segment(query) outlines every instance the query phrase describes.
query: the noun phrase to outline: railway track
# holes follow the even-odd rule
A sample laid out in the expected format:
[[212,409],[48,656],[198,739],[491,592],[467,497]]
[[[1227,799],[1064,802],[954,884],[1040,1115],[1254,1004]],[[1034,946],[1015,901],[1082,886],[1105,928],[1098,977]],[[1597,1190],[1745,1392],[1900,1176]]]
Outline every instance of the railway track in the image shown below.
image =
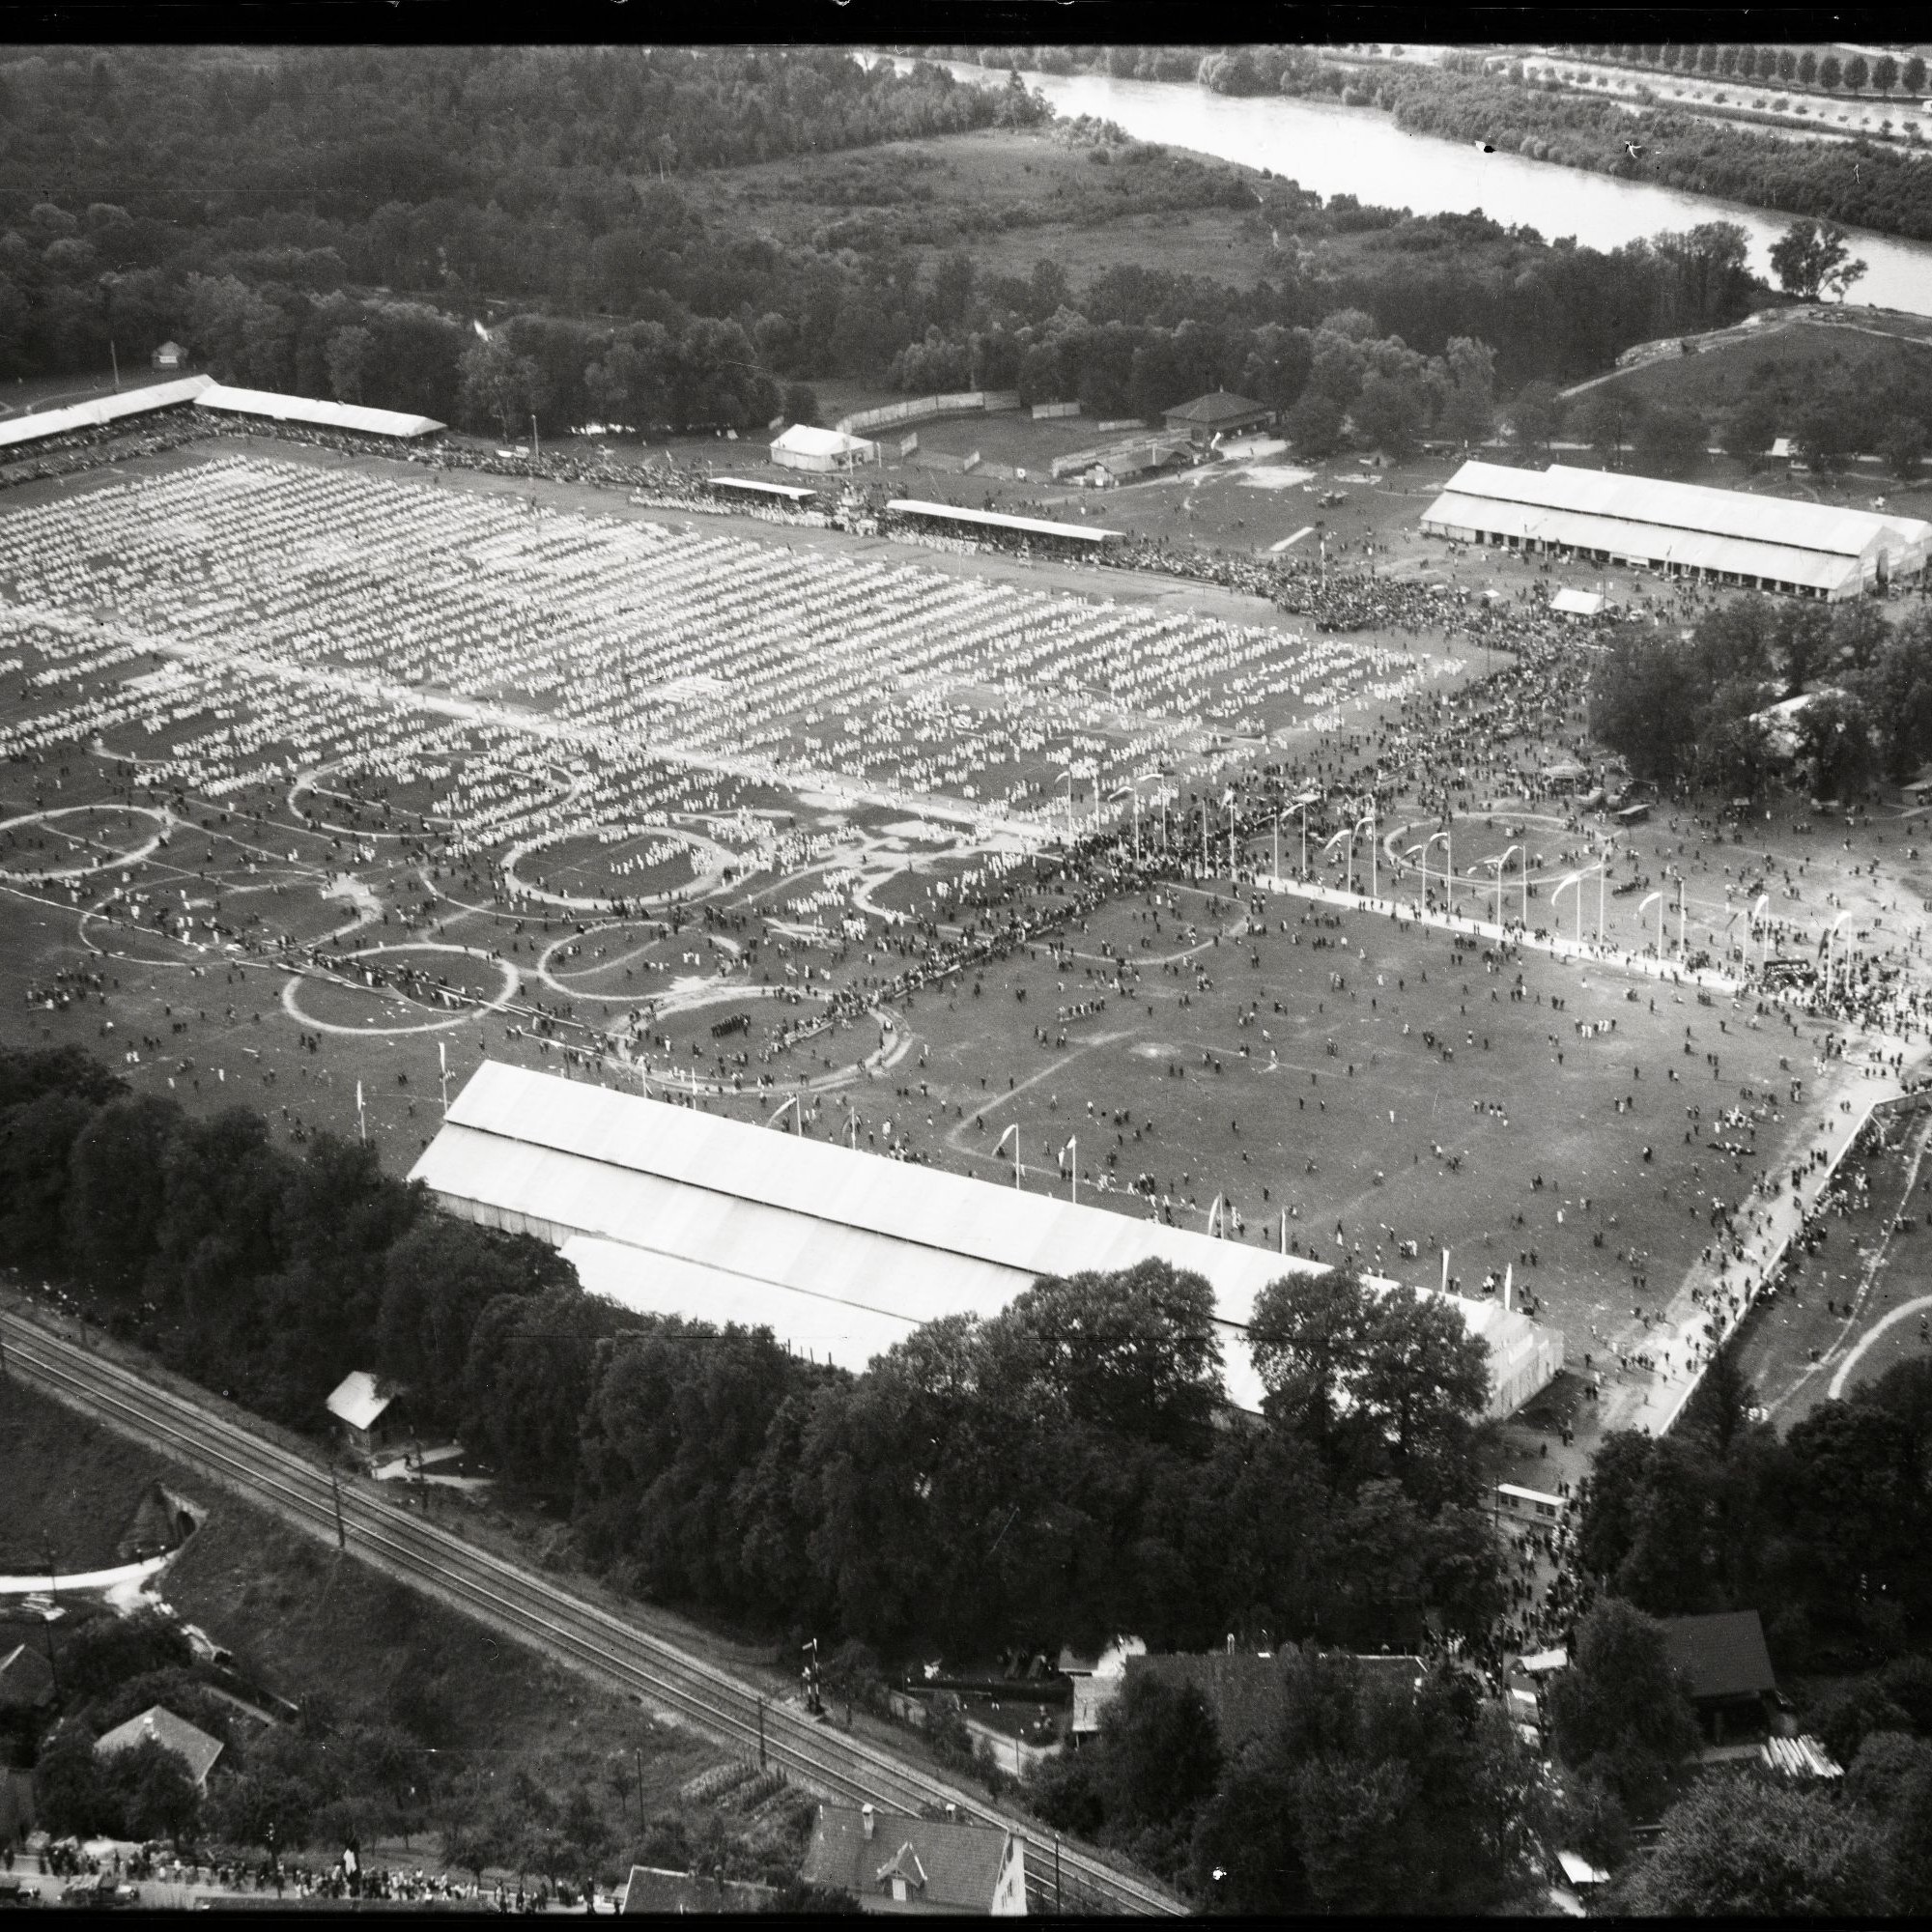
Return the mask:
[[137,1442],[168,1455],[323,1542],[337,1542],[359,1559],[749,1756],[781,1767],[800,1786],[836,1800],[909,1815],[951,1804],[962,1820],[1027,1829],[1027,1884],[1033,1909],[1142,1915],[1181,1915],[1180,1902],[1067,1844],[1042,1843],[1022,1821],[865,1741],[834,1731],[769,1698],[754,1686],[375,1494],[355,1480],[338,1488],[327,1469],[14,1314],[0,1313],[8,1372]]

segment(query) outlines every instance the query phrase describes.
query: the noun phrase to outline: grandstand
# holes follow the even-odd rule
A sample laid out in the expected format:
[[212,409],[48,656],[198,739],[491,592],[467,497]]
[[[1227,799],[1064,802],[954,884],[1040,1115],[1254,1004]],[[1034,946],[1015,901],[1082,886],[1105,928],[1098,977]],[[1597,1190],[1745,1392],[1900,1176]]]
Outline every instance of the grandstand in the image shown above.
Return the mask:
[[1123,532],[1103,527],[1075,526],[961,506],[928,502],[916,499],[892,499],[885,505],[889,514],[902,516],[921,524],[950,529],[950,534],[979,534],[989,530],[1029,539],[1061,541],[1076,544],[1093,553],[1124,536]]
[[[449,1108],[442,1126],[412,1171],[447,1210],[486,1226],[531,1234],[561,1249],[586,1288],[639,1311],[768,1327],[783,1342],[855,1371],[923,1322],[951,1314],[994,1315],[1040,1277],[1125,1268],[1153,1258],[1201,1274],[1213,1287],[1228,1392],[1236,1406],[1258,1413],[1264,1391],[1245,1341],[1256,1295],[1275,1279],[1325,1273],[1320,1263],[1260,1247],[888,1158],[487,1060]],[[1490,1349],[1491,1414],[1509,1415],[1546,1384],[1563,1365],[1563,1337],[1515,1311],[1452,1295],[1448,1303]]]
[[1463,464],[1420,521],[1425,533],[1533,554],[1568,554],[1719,583],[1835,601],[1924,572],[1932,526],[1918,520],[1804,501],[1553,465],[1542,471],[1473,461]]
[[745,497],[754,501],[782,504],[801,509],[815,500],[818,493],[810,487],[726,477],[712,477],[710,488],[721,496]]
[[199,375],[0,421],[0,448],[37,441],[185,405],[215,412],[357,434],[409,440],[442,430],[446,425],[425,416],[220,384],[207,375]]
[[191,404],[212,382],[206,376],[194,376],[0,420],[0,449],[102,427],[124,419]]

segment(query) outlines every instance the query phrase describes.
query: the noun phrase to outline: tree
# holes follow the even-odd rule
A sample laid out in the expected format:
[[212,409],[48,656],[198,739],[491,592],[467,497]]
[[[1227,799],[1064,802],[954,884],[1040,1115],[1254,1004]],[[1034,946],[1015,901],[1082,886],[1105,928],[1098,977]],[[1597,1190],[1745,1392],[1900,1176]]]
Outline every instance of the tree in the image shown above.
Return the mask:
[[332,391],[337,401],[358,405],[362,400],[364,379],[375,348],[375,337],[367,327],[354,325],[337,329],[329,337],[324,354]]
[[1681,1426],[1684,1435],[1704,1440],[1720,1459],[1729,1455],[1733,1445],[1750,1427],[1750,1412],[1758,1404],[1757,1388],[1745,1375],[1734,1350],[1722,1349],[1713,1357],[1681,1414]]
[[1906,93],[1916,95],[1922,91],[1926,83],[1927,66],[1923,56],[1914,53],[1907,58],[1904,64],[1902,75],[1902,86]]
[[1849,244],[1843,231],[1831,223],[1800,218],[1770,249],[1770,264],[1783,291],[1804,300],[1816,301],[1822,294],[1834,295],[1841,302],[1849,287],[1865,273],[1866,264],[1851,257]]
[[139,1286],[151,1259],[164,1203],[161,1151],[184,1119],[176,1104],[156,1095],[139,1095],[101,1108],[72,1145],[66,1201],[69,1256],[78,1274],[99,1288],[126,1293]]
[[1593,1772],[1632,1809],[1646,1813],[1662,1792],[1668,1773],[1698,1745],[1699,1733],[1689,1696],[1669,1661],[1662,1626],[1618,1597],[1605,1596],[1595,1604],[1582,1622],[1569,1666],[1552,1680],[1546,1698],[1555,1747],[1565,1762],[1579,1772]]
[[1123,1437],[1195,1451],[1206,1448],[1223,1397],[1213,1293],[1205,1278],[1155,1259],[1116,1273],[1084,1272],[1065,1279],[1043,1278],[985,1327],[984,1340],[992,1374],[1023,1406],[1059,1413]]
[[1621,467],[1622,450],[1638,427],[1644,412],[1642,404],[1612,382],[1590,390],[1575,419],[1577,431],[1607,467]]
[[1823,798],[1847,798],[1862,790],[1875,772],[1876,754],[1871,722],[1862,702],[1846,692],[1827,691],[1816,694],[1797,718],[1798,755],[1810,767],[1814,795]]
[[1900,413],[1894,417],[1880,443],[1880,452],[1894,476],[1902,482],[1914,482],[1919,477],[1928,441],[1926,425],[1916,416]]
[[464,419],[475,429],[497,426],[506,441],[525,433],[533,416],[540,414],[549,397],[540,369],[532,357],[517,355],[501,338],[494,338],[473,344],[459,356],[460,407]]
[[1347,409],[1332,396],[1311,388],[1305,391],[1284,419],[1284,432],[1299,454],[1319,459],[1333,454],[1340,442]]
[[1692,411],[1657,407],[1646,412],[1637,423],[1634,447],[1635,467],[1644,473],[1672,478],[1687,476],[1699,463],[1704,455],[1706,432],[1701,418]]
[[1813,85],[1818,75],[1818,57],[1813,50],[1807,48],[1798,57],[1797,71],[1799,80],[1807,88]]
[[1864,55],[1855,54],[1844,64],[1843,76],[1845,87],[1854,93],[1863,91],[1870,77],[1870,69]]
[[1162,1844],[1153,1856],[1171,1871],[1183,1854],[1198,1812],[1215,1792],[1223,1758],[1214,1719],[1199,1690],[1190,1685],[1172,1683],[1151,1671],[1130,1672],[1119,1696],[1103,1711],[1098,1741],[1098,1777],[1111,1826],[1134,1833],[1157,1833]]
[[1829,92],[1837,90],[1843,79],[1843,65],[1835,53],[1828,52],[1818,61],[1817,77],[1820,85]]
[[1427,406],[1418,386],[1410,381],[1371,372],[1353,405],[1352,419],[1357,439],[1372,448],[1378,449],[1398,461],[1406,459],[1414,450],[1425,426]]
[[1616,1903],[1626,1913],[1662,1917],[1718,1915],[1760,1919],[1821,1915],[1866,1917],[1886,1911],[1885,1847],[1872,1824],[1818,1794],[1775,1785],[1767,1776],[1747,1773],[1701,1781],[1665,1814],[1658,1845],[1619,1883]]
[[106,1829],[121,1830],[118,1801],[93,1749],[93,1737],[78,1729],[67,1728],[42,1750],[33,1770],[34,1804],[40,1823],[54,1835],[85,1838]]
[[1658,782],[1672,780],[1689,767],[1695,746],[1702,696],[1698,669],[1674,643],[1664,644],[1650,628],[1624,627],[1593,672],[1588,689],[1589,728],[1593,737],[1627,758],[1634,776]]
[[1763,390],[1747,393],[1724,412],[1719,425],[1719,440],[1725,453],[1753,472],[1765,464],[1778,429],[1777,406]]
[[1545,451],[1561,429],[1564,415],[1564,403],[1553,384],[1542,379],[1535,379],[1518,391],[1509,408],[1509,429],[1513,445],[1520,453],[1527,454]]
[[1250,1351],[1264,1388],[1264,1411],[1276,1426],[1303,1435],[1324,1450],[1335,1446],[1340,1413],[1366,1353],[1373,1295],[1357,1267],[1350,1263],[1313,1279],[1289,1276],[1264,1288],[1257,1298],[1249,1327]]
[[1870,81],[1874,91],[1881,94],[1889,94],[1897,86],[1899,75],[1899,64],[1895,57],[1888,53],[1880,55],[1872,64]]
[[781,412],[790,423],[816,426],[820,421],[819,402],[815,390],[808,384],[796,382],[785,384]]

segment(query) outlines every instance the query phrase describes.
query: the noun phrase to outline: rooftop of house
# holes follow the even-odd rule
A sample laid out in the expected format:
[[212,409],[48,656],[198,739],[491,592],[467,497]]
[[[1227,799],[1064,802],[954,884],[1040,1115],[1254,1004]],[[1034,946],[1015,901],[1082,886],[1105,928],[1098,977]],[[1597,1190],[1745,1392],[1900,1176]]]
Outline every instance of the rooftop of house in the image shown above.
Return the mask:
[[887,1891],[895,1875],[905,1880],[908,1892],[929,1908],[983,1913],[990,1910],[1006,1860],[1010,1834],[1003,1828],[873,1813],[871,1838],[866,1836],[867,1816],[861,1808],[820,1804],[801,1874],[807,1883],[862,1896]]
[[1686,1679],[1693,1701],[1720,1700],[1761,1695],[1776,1690],[1776,1679],[1756,1609],[1662,1620],[1670,1661]]

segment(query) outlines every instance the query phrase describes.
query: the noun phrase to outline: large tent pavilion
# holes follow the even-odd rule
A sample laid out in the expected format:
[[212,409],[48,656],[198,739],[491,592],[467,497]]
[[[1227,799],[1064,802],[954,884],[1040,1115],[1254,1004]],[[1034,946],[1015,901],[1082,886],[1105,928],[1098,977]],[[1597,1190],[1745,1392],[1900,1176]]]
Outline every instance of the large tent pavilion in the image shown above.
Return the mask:
[[[1256,1295],[1275,1279],[1325,1272],[1313,1261],[743,1122],[580,1081],[485,1061],[451,1105],[440,1129],[412,1171],[446,1210],[489,1227],[530,1234],[561,1249],[586,1289],[640,1312],[768,1327],[788,1346],[856,1372],[923,1323],[949,1314],[995,1315],[1040,1277],[1121,1269],[1153,1258],[1201,1274],[1213,1287],[1229,1398],[1241,1409],[1260,1411],[1263,1390],[1245,1340]],[[1451,1295],[1450,1304],[1490,1348],[1491,1414],[1513,1413],[1562,1368],[1563,1336],[1514,1311]]]
[[1932,526],[1913,518],[1557,465],[1542,471],[1471,460],[1462,466],[1421,520],[1425,533],[1536,554],[1564,554],[1605,564],[1625,564],[1723,584],[1836,601],[1924,572]]

